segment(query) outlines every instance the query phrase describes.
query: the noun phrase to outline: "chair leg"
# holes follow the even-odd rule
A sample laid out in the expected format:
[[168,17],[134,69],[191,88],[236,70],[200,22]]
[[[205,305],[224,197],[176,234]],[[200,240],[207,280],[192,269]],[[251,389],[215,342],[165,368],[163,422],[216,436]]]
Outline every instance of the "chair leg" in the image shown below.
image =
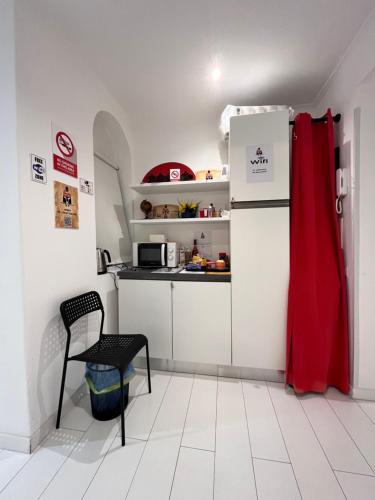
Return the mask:
[[146,352],[147,366],[148,384],[149,393],[151,393],[151,384],[150,369],[149,354],[148,341],[146,344]]
[[124,375],[122,370],[119,370],[120,376],[120,398],[121,418],[121,432],[122,446],[125,446],[125,426],[124,417],[124,396],[123,379],[123,375]]
[[67,368],[67,364],[68,360],[65,356],[64,362],[62,376],[60,392],[58,408],[56,424],[56,429],[59,429],[60,425],[61,413],[63,400],[63,396],[64,392],[66,375]]

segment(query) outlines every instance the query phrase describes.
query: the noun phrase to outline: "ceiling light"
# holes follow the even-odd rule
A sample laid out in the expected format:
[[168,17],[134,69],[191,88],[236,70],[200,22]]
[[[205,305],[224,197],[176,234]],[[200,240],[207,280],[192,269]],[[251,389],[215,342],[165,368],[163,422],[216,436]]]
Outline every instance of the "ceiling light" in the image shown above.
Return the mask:
[[221,71],[219,67],[215,67],[212,72],[211,75],[213,81],[218,81],[221,77]]

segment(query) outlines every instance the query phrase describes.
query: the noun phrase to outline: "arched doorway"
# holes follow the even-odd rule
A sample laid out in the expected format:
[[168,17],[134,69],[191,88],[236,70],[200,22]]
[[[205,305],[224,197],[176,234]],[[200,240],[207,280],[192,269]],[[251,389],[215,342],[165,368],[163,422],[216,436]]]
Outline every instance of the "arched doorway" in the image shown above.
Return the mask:
[[[93,129],[95,197],[96,242],[96,248],[106,249],[110,254],[113,263],[125,263],[131,261],[132,255],[132,243],[128,222],[132,212],[132,194],[129,187],[131,179],[131,158],[129,145],[120,124],[111,114],[105,111],[101,111],[96,114]],[[116,283],[116,274],[119,268],[109,267],[108,273],[97,277],[97,289],[101,296],[106,313],[104,329],[106,333],[119,333],[118,318],[118,295]]]
[[129,190],[131,175],[131,162],[129,145],[121,127],[115,118],[109,113],[101,110],[96,116],[93,129],[94,143],[95,206],[96,216],[96,238],[97,248],[103,248],[109,251],[114,262],[125,262],[131,259],[131,237],[128,224],[128,219],[131,212],[131,194]]

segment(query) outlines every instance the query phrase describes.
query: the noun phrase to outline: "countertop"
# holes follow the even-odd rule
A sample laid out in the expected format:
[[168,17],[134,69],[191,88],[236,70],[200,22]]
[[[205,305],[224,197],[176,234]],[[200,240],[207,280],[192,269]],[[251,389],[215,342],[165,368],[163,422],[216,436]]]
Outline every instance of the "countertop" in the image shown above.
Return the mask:
[[218,274],[190,272],[190,273],[154,271],[143,269],[136,269],[134,270],[122,270],[117,273],[119,279],[142,280],[157,280],[176,281],[199,282],[230,282],[231,278],[230,274],[218,273]]

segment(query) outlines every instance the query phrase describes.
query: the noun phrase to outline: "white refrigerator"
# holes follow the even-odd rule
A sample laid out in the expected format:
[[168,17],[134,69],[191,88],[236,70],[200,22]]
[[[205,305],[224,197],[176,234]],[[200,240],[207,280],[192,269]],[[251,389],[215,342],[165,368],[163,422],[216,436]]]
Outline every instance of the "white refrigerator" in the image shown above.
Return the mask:
[[289,166],[289,111],[281,111],[235,117],[231,118],[229,141],[231,216],[231,260],[232,282],[232,364],[238,366],[272,370],[285,370],[285,354],[287,303],[289,276],[289,187],[290,183]]

